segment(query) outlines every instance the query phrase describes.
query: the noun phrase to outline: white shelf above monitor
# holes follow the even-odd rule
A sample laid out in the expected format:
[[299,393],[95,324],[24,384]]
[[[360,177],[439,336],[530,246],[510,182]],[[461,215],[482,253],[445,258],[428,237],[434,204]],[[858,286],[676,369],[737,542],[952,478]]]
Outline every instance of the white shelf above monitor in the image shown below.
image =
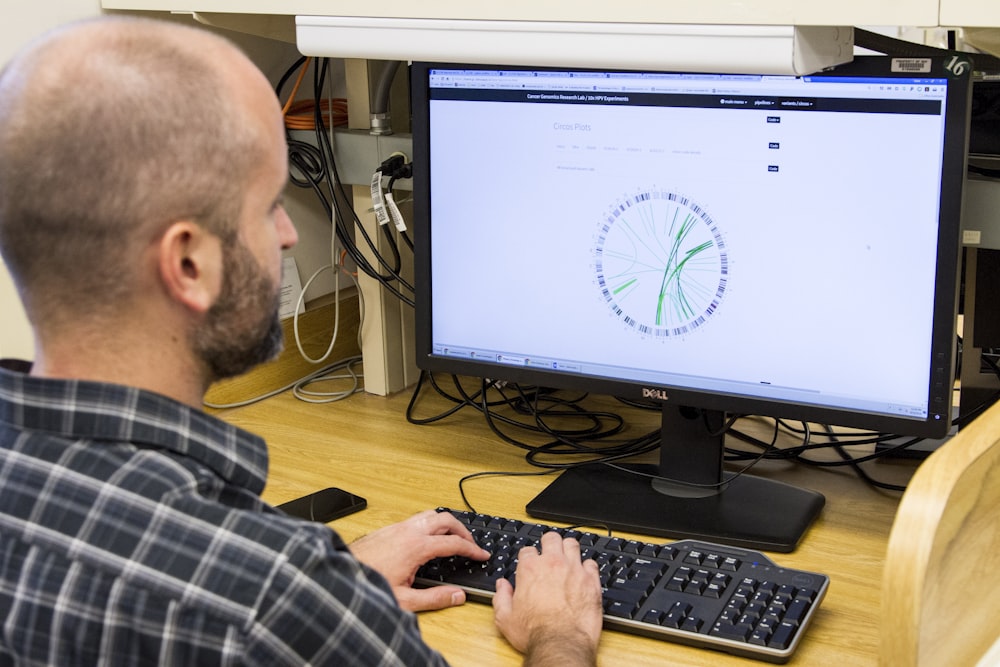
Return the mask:
[[776,74],[809,74],[853,59],[853,31],[852,27],[802,26],[656,24],[358,17],[296,16],[296,38],[299,51],[310,56],[389,60],[485,63],[512,65],[541,65],[709,72]]

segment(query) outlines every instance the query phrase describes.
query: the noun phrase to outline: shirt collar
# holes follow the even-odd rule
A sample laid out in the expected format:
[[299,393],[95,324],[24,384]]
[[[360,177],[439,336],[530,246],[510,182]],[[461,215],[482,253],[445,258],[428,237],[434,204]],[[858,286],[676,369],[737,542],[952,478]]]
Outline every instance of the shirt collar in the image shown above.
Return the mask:
[[47,432],[64,437],[116,442],[129,442],[139,446],[162,449],[191,458],[208,467],[229,483],[246,488],[256,494],[261,493],[265,485],[268,466],[267,448],[264,439],[163,395],[126,386],[80,380],[41,378],[0,368],[0,423],[7,423],[19,428]]

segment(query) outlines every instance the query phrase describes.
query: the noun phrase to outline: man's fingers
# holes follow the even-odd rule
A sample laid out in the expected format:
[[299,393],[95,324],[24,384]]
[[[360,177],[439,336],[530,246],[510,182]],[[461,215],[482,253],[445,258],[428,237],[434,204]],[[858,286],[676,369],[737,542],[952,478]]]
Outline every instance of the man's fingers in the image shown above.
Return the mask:
[[566,556],[571,559],[580,560],[581,556],[581,549],[579,541],[573,538],[565,538],[562,543],[563,550]]
[[473,540],[472,536],[468,528],[449,512],[437,512],[433,510],[429,510],[421,513],[427,522],[430,534],[451,534],[459,536],[469,540]]
[[414,612],[438,610],[463,604],[466,599],[464,591],[455,587],[443,586],[437,586],[424,589],[400,588],[394,589],[401,607],[406,610]]
[[459,536],[450,534],[444,534],[433,537],[425,543],[424,562],[440,557],[461,556],[476,560],[485,560],[490,557],[490,553],[476,544],[474,540],[467,540]]
[[507,618],[511,612],[512,608],[513,587],[509,581],[503,577],[497,580],[495,588],[495,594],[492,599],[492,604],[495,614],[495,618],[499,622],[503,619]]

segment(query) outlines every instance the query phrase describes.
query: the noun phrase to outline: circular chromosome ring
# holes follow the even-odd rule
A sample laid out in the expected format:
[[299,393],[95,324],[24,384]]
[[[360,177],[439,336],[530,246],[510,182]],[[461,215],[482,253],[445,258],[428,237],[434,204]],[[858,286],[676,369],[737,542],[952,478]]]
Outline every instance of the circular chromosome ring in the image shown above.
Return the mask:
[[721,303],[726,291],[729,271],[729,259],[724,239],[716,224],[704,209],[683,195],[663,190],[646,190],[619,200],[606,213],[599,229],[594,250],[597,283],[606,302],[622,322],[644,336],[659,337],[674,337],[688,334],[709,320]]

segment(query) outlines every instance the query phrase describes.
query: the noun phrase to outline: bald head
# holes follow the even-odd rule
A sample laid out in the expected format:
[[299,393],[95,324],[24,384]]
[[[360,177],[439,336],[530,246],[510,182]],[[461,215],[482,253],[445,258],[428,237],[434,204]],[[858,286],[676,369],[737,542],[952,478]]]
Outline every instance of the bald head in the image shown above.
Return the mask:
[[262,74],[231,43],[200,29],[145,19],[108,17],[60,28],[41,37],[16,56],[0,74],[0,247],[34,327],[59,326],[60,320],[98,313],[135,298],[130,272],[136,268],[137,253],[175,220],[191,219],[224,238],[234,235],[244,186],[261,157],[263,141],[280,121],[279,106]]

